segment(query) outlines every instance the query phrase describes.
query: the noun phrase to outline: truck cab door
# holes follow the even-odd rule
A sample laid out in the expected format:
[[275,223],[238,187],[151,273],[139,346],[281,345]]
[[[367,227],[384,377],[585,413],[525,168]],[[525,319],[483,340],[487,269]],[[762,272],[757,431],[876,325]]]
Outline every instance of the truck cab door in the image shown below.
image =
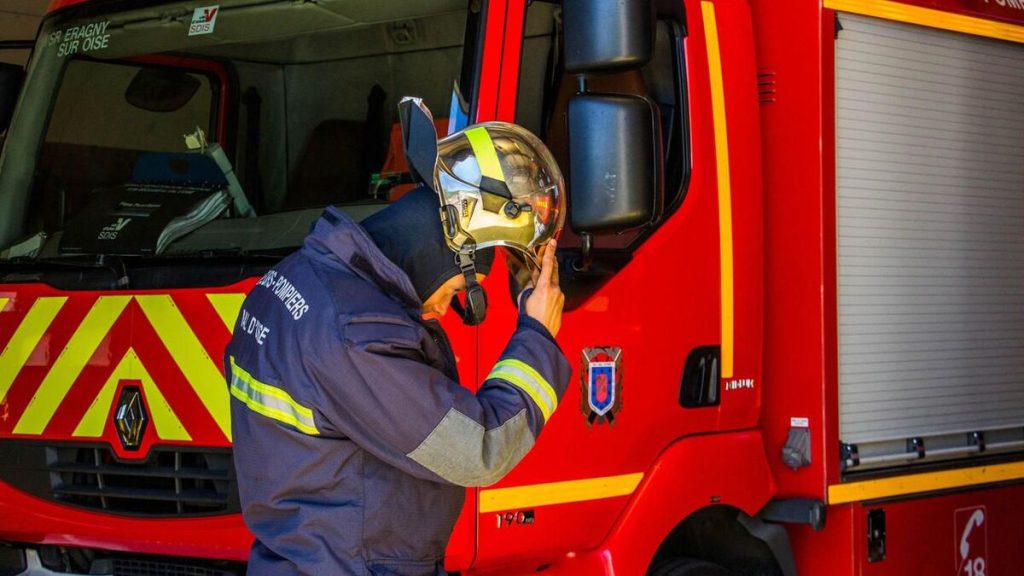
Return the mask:
[[[558,4],[535,1],[527,8],[521,35],[516,120],[546,141],[567,177],[570,216],[559,242],[561,284],[567,300],[558,342],[574,367],[574,379],[532,452],[500,484],[479,491],[479,542],[475,567],[511,563],[524,570],[565,564],[567,573],[587,573],[594,565],[567,567],[587,551],[600,550],[650,479],[657,479],[665,454],[691,437],[719,435],[755,427],[760,406],[762,258],[758,113],[755,78],[749,8],[742,2],[676,1],[605,3],[649,7],[650,51],[641,58],[596,65],[574,62],[578,50],[593,51],[614,39],[618,21],[600,23],[585,12],[594,3],[565,1]],[[488,321],[481,328],[480,367],[483,372],[497,359],[516,312],[502,269],[497,264],[486,284],[491,304]],[[684,458],[692,470],[706,469],[710,479],[712,462],[748,461],[767,471],[759,438],[743,446],[758,453],[758,458],[719,454]],[[705,494],[713,481],[675,471],[670,474],[680,490]],[[659,503],[658,523],[674,524],[684,518],[676,498]],[[571,26],[600,29],[590,45],[573,44]],[[654,552],[662,536],[649,531],[635,553]],[[614,569],[630,573],[644,560],[624,558],[617,558]],[[609,110],[617,110],[620,126],[595,129]],[[646,150],[636,126],[646,122],[654,141]],[[588,162],[580,142],[590,142],[601,161]],[[626,138],[635,141],[618,158],[618,148]],[[647,185],[630,175],[631,168],[650,179]],[[635,186],[651,186],[655,189],[634,196]],[[748,500],[766,499],[767,488]]]

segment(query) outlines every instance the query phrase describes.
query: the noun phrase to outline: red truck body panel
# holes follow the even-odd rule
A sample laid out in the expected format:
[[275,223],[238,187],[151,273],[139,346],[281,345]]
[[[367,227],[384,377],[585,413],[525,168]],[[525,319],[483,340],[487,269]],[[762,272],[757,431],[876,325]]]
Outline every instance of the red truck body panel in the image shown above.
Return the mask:
[[[835,16],[837,9],[939,26],[944,13],[962,31],[989,21],[991,34],[1024,36],[1024,14],[1008,2],[980,0],[827,1],[786,4],[765,0],[686,1],[685,55],[691,170],[684,201],[635,252],[631,261],[581,306],[566,313],[558,340],[575,370],[574,380],[535,448],[512,473],[494,486],[470,491],[448,549],[447,568],[475,574],[512,574],[544,569],[551,574],[642,574],[667,535],[686,517],[708,506],[729,506],[753,517],[773,498],[810,498],[829,504],[830,489],[844,482],[839,465],[836,212]],[[17,370],[0,394],[0,439],[107,443],[123,461],[141,460],[157,445],[231,446],[221,357],[238,305],[256,278],[225,287],[127,292],[61,291],[39,284],[0,285],[0,346]],[[833,499],[823,531],[796,524],[788,529],[798,567],[804,575],[1004,574],[1024,564],[1024,489],[1018,475],[1000,486],[983,481],[853,500]],[[161,519],[114,516],[39,499],[0,482],[0,539],[23,543],[92,547],[108,550],[243,561],[252,539],[238,515]],[[515,120],[526,6],[525,0],[488,0],[475,120]],[[444,321],[454,344],[463,381],[472,389],[498,358],[517,315],[501,257],[484,283],[490,300],[488,321],[477,330],[461,326],[453,316]],[[587,422],[581,351],[601,345],[623,349],[621,406],[612,424]],[[139,450],[124,450],[112,423],[113,404],[97,401],[117,394],[127,382],[160,391],[168,404]],[[689,350],[721,344],[724,364],[718,405],[700,408],[681,407],[679,385]],[[778,458],[794,418],[806,419],[811,441],[811,465],[793,471]],[[884,560],[868,561],[868,515],[884,509],[888,533]],[[90,0],[52,0],[51,13]]]

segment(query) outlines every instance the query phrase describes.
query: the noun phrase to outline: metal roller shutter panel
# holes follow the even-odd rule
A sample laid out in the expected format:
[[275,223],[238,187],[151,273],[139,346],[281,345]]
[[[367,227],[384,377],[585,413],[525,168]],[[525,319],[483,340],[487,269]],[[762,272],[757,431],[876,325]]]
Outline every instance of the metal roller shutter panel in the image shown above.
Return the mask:
[[863,443],[1024,426],[1024,46],[956,33],[843,14],[836,47],[839,379],[840,393],[840,439],[848,443]]

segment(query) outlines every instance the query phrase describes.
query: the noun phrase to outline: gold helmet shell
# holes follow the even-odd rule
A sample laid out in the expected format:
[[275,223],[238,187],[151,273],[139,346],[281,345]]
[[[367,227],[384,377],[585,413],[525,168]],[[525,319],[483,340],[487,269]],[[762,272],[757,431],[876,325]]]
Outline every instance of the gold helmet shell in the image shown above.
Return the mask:
[[[448,245],[455,252],[464,253],[490,247],[503,246],[519,251],[536,265],[538,249],[557,235],[565,222],[565,183],[559,167],[548,149],[537,137],[521,126],[504,122],[485,122],[465,128],[438,141],[429,183],[439,197],[441,204],[441,216]],[[421,112],[429,114],[422,102],[414,102]],[[426,165],[419,175],[427,181]]]

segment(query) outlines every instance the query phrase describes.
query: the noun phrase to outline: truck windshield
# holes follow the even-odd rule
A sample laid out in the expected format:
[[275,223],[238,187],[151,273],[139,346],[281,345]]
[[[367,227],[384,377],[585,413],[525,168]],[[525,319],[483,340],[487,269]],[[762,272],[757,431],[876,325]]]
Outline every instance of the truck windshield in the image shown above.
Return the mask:
[[403,156],[396,104],[405,95],[421,96],[436,113],[439,134],[465,121],[472,98],[473,55],[464,55],[465,37],[474,36],[475,12],[465,0],[358,2],[347,0],[224,0],[212,6],[189,0],[131,9],[98,12],[87,3],[51,18],[44,24],[35,48],[22,96],[0,158],[0,260],[106,255],[148,257],[230,253],[282,253],[299,245],[310,223],[327,204],[342,205],[358,220],[398,197],[412,186]]

